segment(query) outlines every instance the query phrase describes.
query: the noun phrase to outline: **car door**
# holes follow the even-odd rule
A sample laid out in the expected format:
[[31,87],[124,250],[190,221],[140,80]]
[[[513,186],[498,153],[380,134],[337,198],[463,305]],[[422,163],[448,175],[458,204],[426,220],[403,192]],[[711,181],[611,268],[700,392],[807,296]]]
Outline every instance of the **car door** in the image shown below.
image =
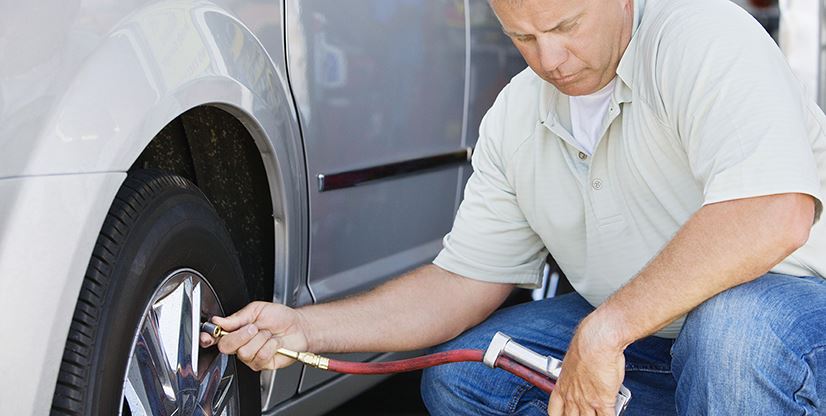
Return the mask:
[[[290,84],[299,116],[307,162],[310,211],[310,257],[307,292],[299,293],[297,303],[322,302],[360,291],[433,259],[441,248],[441,239],[450,229],[466,181],[471,170],[468,159],[478,133],[478,122],[506,81],[526,65],[505,36],[485,0],[438,0],[425,2],[416,0],[355,0],[344,2],[333,0],[288,0],[285,5],[288,72]],[[305,370],[298,390],[303,393],[333,376],[324,372]],[[370,355],[350,355],[348,359],[368,359]]]
[[[293,94],[298,109],[307,160],[310,200],[310,262],[308,282],[314,301],[324,301],[370,287],[383,280],[432,259],[441,247],[440,240],[452,224],[459,185],[459,166],[468,159],[463,146],[466,40],[464,6],[463,0],[420,1],[416,0],[304,0],[286,2],[288,72]],[[448,162],[440,168],[411,172],[420,163]],[[366,176],[374,180],[358,182]]]

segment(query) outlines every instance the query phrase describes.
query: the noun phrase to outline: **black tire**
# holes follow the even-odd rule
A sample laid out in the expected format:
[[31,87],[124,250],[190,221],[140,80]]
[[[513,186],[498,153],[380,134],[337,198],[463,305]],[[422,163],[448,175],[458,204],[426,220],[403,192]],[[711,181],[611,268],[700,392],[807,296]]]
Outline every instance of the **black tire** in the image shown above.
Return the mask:
[[[62,360],[52,406],[52,415],[118,415],[126,368],[134,336],[146,308],[159,284],[170,272],[183,268],[195,269],[209,281],[225,311],[230,313],[244,306],[248,300],[241,267],[233,244],[223,223],[207,199],[196,186],[183,177],[152,170],[139,170],[129,174],[110,208],[95,246],[76,305]],[[260,395],[258,375],[239,362],[236,366],[242,415],[260,415]]]

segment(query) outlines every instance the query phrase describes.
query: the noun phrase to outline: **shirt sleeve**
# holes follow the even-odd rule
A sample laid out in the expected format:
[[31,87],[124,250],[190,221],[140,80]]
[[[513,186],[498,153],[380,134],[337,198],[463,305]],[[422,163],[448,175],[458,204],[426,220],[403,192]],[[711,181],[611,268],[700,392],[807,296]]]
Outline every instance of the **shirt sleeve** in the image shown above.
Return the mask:
[[458,211],[451,231],[443,238],[443,249],[433,262],[437,266],[465,277],[483,281],[515,284],[527,287],[538,287],[541,283],[543,267],[547,252],[542,241],[530,226],[518,204],[515,192],[506,176],[501,152],[504,135],[504,120],[506,116],[507,86],[481,121],[479,137],[472,160],[473,172],[465,188],[464,197]]
[[822,210],[821,187],[807,124],[810,109],[801,88],[775,44],[758,23],[736,6],[727,4],[705,13],[697,12],[693,15],[680,16],[664,35],[658,59],[660,81],[659,86],[670,125],[676,125],[677,135],[687,155],[691,171],[697,181],[702,184],[704,195],[703,205],[729,200],[786,193],[801,193],[811,195],[816,201],[816,223]]

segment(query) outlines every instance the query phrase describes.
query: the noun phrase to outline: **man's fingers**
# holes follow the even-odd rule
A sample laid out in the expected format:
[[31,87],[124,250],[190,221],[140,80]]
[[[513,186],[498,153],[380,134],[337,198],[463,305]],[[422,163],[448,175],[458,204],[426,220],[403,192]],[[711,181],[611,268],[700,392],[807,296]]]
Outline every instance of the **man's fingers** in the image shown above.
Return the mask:
[[294,363],[296,361],[288,357],[278,354],[273,359],[273,368],[278,369],[286,367]]
[[244,345],[238,348],[236,355],[240,359],[245,363],[249,365],[253,360],[261,347],[271,338],[271,333],[266,330],[261,330],[250,340]]
[[199,336],[200,345],[202,348],[206,348],[211,346],[215,344],[216,340],[209,334],[202,332],[201,332]]
[[258,370],[263,369],[275,369],[281,367],[275,367],[275,359],[277,354],[277,350],[281,345],[281,344],[277,337],[271,336],[258,351],[252,361],[251,367]]
[[220,351],[225,354],[235,354],[238,350],[241,347],[251,340],[258,332],[258,328],[254,324],[250,324],[243,327],[224,336],[219,340],[218,345]]
[[230,316],[224,317],[216,316],[212,317],[211,321],[216,324],[222,327],[222,329],[228,332],[232,332],[244,326],[255,322],[257,316],[261,306],[258,304],[261,302],[252,302]]

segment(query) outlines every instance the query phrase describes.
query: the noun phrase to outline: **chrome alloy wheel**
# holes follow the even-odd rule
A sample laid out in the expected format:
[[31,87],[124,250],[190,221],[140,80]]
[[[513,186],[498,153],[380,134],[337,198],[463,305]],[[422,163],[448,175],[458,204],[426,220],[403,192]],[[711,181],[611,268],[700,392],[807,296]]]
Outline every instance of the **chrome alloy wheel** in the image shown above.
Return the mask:
[[218,352],[217,348],[201,349],[199,345],[200,323],[214,315],[223,315],[223,310],[212,288],[201,274],[191,269],[181,269],[170,274],[161,284],[152,297],[139,325],[132,343],[122,390],[120,416],[159,416],[209,415],[236,416],[240,414],[235,359]]

